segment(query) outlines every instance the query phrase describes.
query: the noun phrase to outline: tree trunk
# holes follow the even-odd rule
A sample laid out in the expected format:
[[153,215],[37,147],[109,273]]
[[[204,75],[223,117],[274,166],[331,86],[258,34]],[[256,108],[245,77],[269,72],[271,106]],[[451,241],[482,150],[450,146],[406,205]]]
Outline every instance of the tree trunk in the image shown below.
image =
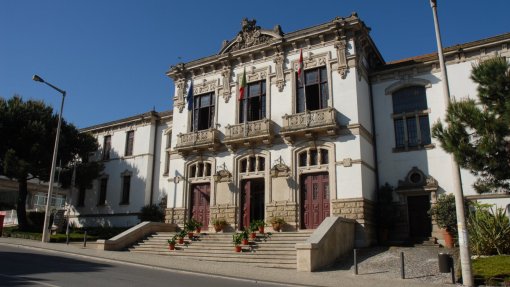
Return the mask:
[[17,211],[18,225],[20,230],[25,231],[28,229],[28,225],[26,213],[26,201],[28,193],[27,182],[26,178],[23,178],[18,180],[19,189],[16,209]]

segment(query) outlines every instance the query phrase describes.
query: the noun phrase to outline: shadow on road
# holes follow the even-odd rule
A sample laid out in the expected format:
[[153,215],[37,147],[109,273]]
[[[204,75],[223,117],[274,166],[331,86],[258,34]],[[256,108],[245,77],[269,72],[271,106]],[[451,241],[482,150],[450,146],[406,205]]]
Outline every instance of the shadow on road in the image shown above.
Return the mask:
[[34,253],[12,252],[0,251],[0,286],[23,286],[27,285],[32,286],[30,282],[39,282],[44,281],[39,278],[31,280],[31,275],[49,273],[56,273],[69,272],[73,273],[80,272],[90,272],[99,271],[112,266],[108,264],[97,263],[68,258],[64,257]]

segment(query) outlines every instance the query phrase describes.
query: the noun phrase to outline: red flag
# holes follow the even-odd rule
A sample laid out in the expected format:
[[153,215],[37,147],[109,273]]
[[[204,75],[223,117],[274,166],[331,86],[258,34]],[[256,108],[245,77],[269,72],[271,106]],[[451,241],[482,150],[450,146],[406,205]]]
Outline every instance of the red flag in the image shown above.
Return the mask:
[[246,84],[246,69],[244,68],[243,74],[240,85],[239,90],[239,96],[238,100],[241,101],[244,99],[244,95]]
[[303,60],[302,49],[300,50],[300,54],[298,66],[298,80],[302,83],[300,84],[304,85],[304,76],[303,72],[304,68]]

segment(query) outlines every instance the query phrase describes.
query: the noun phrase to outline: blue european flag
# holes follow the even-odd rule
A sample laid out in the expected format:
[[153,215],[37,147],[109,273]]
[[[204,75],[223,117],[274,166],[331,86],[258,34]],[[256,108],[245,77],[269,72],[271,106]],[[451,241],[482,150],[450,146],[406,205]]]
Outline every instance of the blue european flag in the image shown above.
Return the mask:
[[190,81],[190,84],[187,96],[188,110],[192,110],[193,108],[193,81]]

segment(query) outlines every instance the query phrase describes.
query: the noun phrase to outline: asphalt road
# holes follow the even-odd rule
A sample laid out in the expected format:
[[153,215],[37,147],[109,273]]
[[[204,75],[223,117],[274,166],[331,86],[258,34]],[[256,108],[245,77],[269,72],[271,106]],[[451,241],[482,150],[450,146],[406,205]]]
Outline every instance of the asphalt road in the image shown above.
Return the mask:
[[203,286],[207,287],[222,286],[286,286],[281,284],[273,284],[265,282],[258,282],[251,280],[240,280],[222,277],[152,268],[143,266],[130,265],[121,263],[100,261],[82,257],[23,248],[0,246],[0,286],[75,286],[79,287],[104,286],[122,287],[131,286],[140,286],[144,287],[155,286]]

